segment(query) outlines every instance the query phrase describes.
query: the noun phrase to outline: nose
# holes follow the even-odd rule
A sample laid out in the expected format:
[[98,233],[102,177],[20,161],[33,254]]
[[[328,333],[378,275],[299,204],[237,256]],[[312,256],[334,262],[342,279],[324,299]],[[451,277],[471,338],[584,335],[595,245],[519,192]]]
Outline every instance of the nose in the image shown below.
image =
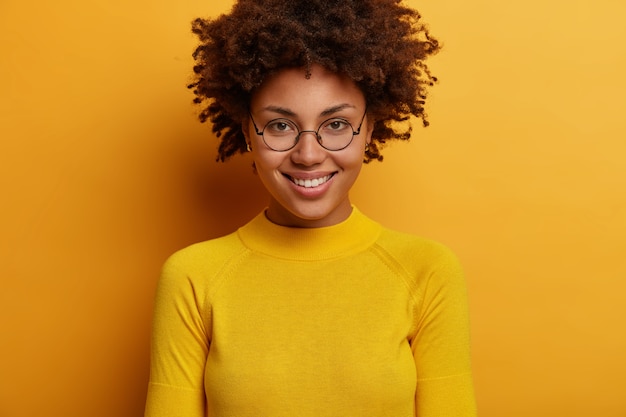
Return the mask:
[[297,144],[293,149],[291,153],[291,158],[294,163],[307,166],[315,165],[322,162],[326,156],[326,150],[319,144],[317,132],[307,130],[300,132]]

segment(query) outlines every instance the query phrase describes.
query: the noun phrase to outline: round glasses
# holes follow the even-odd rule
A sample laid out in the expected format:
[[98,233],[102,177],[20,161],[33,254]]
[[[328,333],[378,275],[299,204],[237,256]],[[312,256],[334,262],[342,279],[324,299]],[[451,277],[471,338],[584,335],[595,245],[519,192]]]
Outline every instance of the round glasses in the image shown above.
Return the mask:
[[284,118],[279,118],[271,120],[266,124],[263,130],[259,130],[250,112],[250,117],[254,126],[257,135],[262,136],[264,142],[267,147],[273,151],[282,152],[287,151],[295,147],[303,133],[310,133],[314,134],[318,143],[325,149],[332,151],[338,151],[347,148],[351,143],[354,137],[359,134],[366,114],[367,109],[362,117],[358,127],[355,131],[351,125],[345,118],[332,118],[322,122],[316,131],[310,130],[299,130],[298,126],[291,120]]

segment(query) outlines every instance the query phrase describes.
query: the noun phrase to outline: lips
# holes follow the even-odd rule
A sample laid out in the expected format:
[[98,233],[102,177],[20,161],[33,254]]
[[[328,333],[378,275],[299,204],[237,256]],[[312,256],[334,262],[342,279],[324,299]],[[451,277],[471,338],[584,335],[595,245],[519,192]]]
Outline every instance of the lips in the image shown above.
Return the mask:
[[314,188],[319,186],[325,183],[333,177],[335,173],[315,178],[298,178],[290,176],[285,174],[286,177],[295,184],[301,187],[308,188]]

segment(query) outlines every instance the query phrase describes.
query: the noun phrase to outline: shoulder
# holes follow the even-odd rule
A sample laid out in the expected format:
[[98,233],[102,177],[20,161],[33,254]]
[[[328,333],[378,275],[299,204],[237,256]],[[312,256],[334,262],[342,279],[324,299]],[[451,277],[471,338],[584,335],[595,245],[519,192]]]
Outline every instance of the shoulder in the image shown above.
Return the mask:
[[160,286],[192,288],[194,292],[203,292],[208,290],[219,276],[220,272],[239,259],[248,251],[235,232],[225,236],[193,244],[175,252],[164,262],[159,282]]
[[419,298],[423,297],[428,288],[435,291],[444,288],[456,288],[462,292],[465,285],[463,271],[457,256],[445,245],[436,241],[406,233],[383,228],[374,250],[385,263],[400,276],[404,277],[406,284],[412,293]]
[[405,280],[405,283],[415,302],[416,313],[420,318],[434,311],[446,310],[446,315],[459,314],[463,317],[467,302],[467,290],[464,274],[457,256],[444,244],[425,238],[384,228],[377,243],[380,257]]
[[195,272],[201,269],[210,268],[220,264],[226,261],[230,258],[239,254],[246,250],[235,232],[225,236],[193,244],[177,251],[167,258],[164,265],[164,269],[172,268],[177,269],[184,270],[188,272]]
[[422,237],[385,228],[384,227],[377,242],[378,248],[405,266],[413,265],[415,267],[439,268],[450,266],[458,265],[458,260],[455,254],[448,247],[441,243]]

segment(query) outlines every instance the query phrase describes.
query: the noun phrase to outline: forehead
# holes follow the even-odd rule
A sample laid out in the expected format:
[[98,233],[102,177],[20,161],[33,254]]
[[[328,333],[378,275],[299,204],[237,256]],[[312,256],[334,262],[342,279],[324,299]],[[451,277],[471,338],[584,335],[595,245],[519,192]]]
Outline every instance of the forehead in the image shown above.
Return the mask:
[[253,94],[251,100],[251,106],[254,111],[258,111],[268,107],[281,107],[289,110],[296,114],[302,114],[320,112],[330,107],[342,104],[347,104],[357,109],[363,109],[365,105],[365,99],[363,94],[356,84],[348,77],[331,72],[318,65],[313,65],[307,78],[305,68],[285,68],[269,76]]

